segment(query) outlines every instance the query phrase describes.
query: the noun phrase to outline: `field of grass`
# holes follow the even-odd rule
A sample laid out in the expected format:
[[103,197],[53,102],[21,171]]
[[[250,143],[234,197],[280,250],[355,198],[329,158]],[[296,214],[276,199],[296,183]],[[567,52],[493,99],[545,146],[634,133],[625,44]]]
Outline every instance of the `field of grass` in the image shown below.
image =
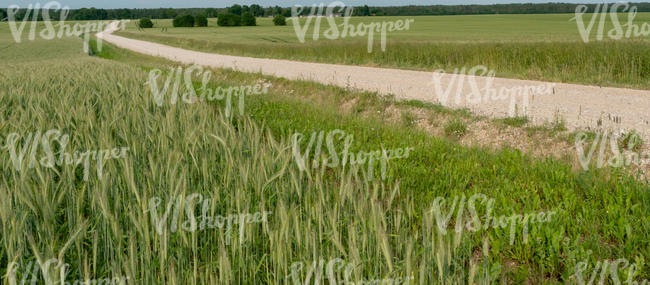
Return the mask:
[[[465,147],[450,139],[435,137],[416,128],[383,120],[382,108],[391,101],[377,96],[309,82],[292,81],[225,70],[215,70],[210,86],[236,86],[264,81],[274,84],[269,93],[247,97],[244,116],[224,117],[222,103],[156,105],[146,84],[151,68],[166,70],[174,63],[106,46],[93,57],[82,53],[80,38],[13,43],[4,23],[0,27],[0,115],[0,141],[4,147],[10,133],[21,133],[20,150],[28,133],[56,129],[71,135],[67,150],[90,150],[129,146],[127,158],[105,162],[102,180],[93,173],[84,181],[83,166],[30,167],[26,162],[17,170],[6,147],[0,153],[0,274],[3,284],[10,284],[12,275],[21,280],[30,261],[42,264],[53,257],[69,265],[65,280],[128,276],[131,284],[296,284],[291,269],[297,261],[306,265],[297,275],[304,281],[311,263],[339,258],[354,266],[350,278],[355,281],[413,276],[412,284],[571,283],[577,263],[587,260],[591,269],[599,260],[624,258],[638,265],[636,280],[650,276],[649,210],[650,188],[621,170],[577,172],[568,164],[554,159],[536,159],[507,148],[496,150]],[[300,173],[292,155],[291,135],[295,132],[330,131],[339,129],[355,136],[351,151],[413,147],[410,158],[391,161],[386,181],[368,180],[365,169],[348,168]],[[435,197],[445,197],[450,205],[454,197],[469,196],[480,193],[495,200],[495,216],[547,211],[556,211],[549,223],[531,225],[526,244],[519,227],[512,245],[507,228],[455,233],[454,217],[443,236],[432,213]],[[221,228],[157,233],[150,205],[153,198],[166,202],[198,193],[211,200],[208,210],[211,216],[271,211],[268,222],[248,224],[231,232]],[[343,113],[338,102],[340,98],[359,100],[356,108],[379,109],[373,118]],[[60,281],[60,268],[51,268],[50,281]],[[325,285],[329,277],[324,268],[321,275],[311,274]],[[344,268],[334,271],[338,282],[345,280]],[[199,217],[202,209],[197,205],[193,211]],[[190,221],[181,213],[179,223]]]
[[[337,40],[326,40],[322,35],[330,27],[324,19],[321,25],[319,40],[313,41],[314,22],[308,27],[304,43],[299,42],[290,19],[287,26],[274,26],[269,18],[258,19],[258,27],[218,27],[215,19],[210,19],[208,28],[173,28],[170,20],[156,20],[155,28],[138,31],[133,23],[118,35],[157,42],[189,49],[226,54],[256,57],[291,59],[305,61],[424,70],[443,69],[451,73],[457,68],[485,65],[503,77],[646,89],[650,89],[650,38],[644,37],[613,41],[605,37],[604,41],[596,41],[595,36],[597,27],[593,27],[590,43],[583,42],[575,21],[570,21],[574,14],[548,14],[544,15],[479,15],[400,17],[352,17],[351,24],[390,21],[411,18],[415,20],[408,31],[397,31],[388,34],[386,51],[382,53],[376,34],[372,53],[367,52],[367,37],[350,37]],[[650,13],[638,13],[633,23],[640,25],[650,21]],[[609,31],[613,26],[609,17],[605,23],[605,32]],[[627,14],[619,14],[620,23],[626,23]],[[584,15],[586,26],[591,15]],[[167,27],[167,31],[162,32],[161,27]]]

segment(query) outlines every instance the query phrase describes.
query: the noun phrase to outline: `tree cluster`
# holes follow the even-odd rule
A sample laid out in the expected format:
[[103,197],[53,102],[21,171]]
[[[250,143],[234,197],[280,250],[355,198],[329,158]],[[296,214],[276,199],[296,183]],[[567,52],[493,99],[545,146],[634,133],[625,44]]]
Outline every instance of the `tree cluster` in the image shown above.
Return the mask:
[[173,26],[176,27],[194,27],[194,17],[191,15],[187,14],[185,15],[179,16],[173,19]]
[[173,26],[176,27],[207,27],[208,22],[206,16],[202,14],[201,15],[193,16],[189,14],[184,14],[173,19]]
[[198,15],[194,17],[195,21],[195,25],[198,27],[207,27],[208,25],[208,23],[207,16],[202,14],[203,15]]
[[138,24],[139,29],[140,28],[153,28],[154,25],[150,18],[141,18]]
[[[558,3],[542,3],[538,4],[504,4],[482,5],[445,5],[374,7],[365,5],[353,8],[353,16],[407,16],[440,15],[492,14],[534,14],[557,13],[574,13],[578,4]],[[107,9],[85,8],[69,10],[67,20],[102,20],[125,19],[139,19],[143,18],[156,19],[166,19],[175,18],[180,15],[190,15],[194,16],[203,15],[207,17],[215,17],[222,14],[232,14],[242,17],[248,12],[254,17],[268,17],[278,15],[291,18],[291,7],[283,8],[278,6],[262,8],[259,4],[249,5],[235,5],[225,8],[187,8],[179,9],[167,8],[145,9]],[[650,12],[650,3],[629,3],[633,6],[637,6],[638,12]],[[50,10],[50,19],[59,20],[61,11]],[[27,10],[23,8],[16,13],[16,20],[22,20]],[[300,15],[308,15],[312,10],[310,6],[304,8]],[[6,9],[0,9],[0,20],[6,17]],[[589,11],[595,10],[596,4],[587,4]],[[42,20],[42,13],[38,13],[38,20]],[[335,13],[342,13],[340,8]]]
[[276,14],[273,19],[274,25],[279,26],[285,26],[286,24],[286,17],[280,14]]
[[[359,7],[355,7],[353,11],[353,16],[414,16],[437,15],[461,15],[484,14],[538,14],[561,13],[575,13],[576,6],[581,4],[557,3],[540,3],[538,4],[528,3],[526,4],[503,4],[481,5],[443,5],[415,6],[371,7],[365,6]],[[650,3],[630,3],[631,6],[637,6],[639,12],[650,11]],[[589,11],[594,11],[596,4],[587,4]],[[304,14],[310,11],[303,11]]]
[[256,19],[254,15],[250,12],[243,12],[240,14],[235,13],[241,11],[230,11],[232,12],[219,14],[217,20],[217,24],[220,26],[256,26]]

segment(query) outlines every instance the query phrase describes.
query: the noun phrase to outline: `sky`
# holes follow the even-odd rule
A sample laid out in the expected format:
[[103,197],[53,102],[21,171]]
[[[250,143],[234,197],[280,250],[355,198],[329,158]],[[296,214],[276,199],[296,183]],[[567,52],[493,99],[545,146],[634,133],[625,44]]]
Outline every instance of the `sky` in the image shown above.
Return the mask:
[[[209,7],[220,8],[238,4],[243,5],[258,4],[264,7],[277,5],[283,7],[289,7],[297,4],[309,6],[322,3],[327,4],[335,0],[264,0],[242,1],[220,0],[93,0],[58,0],[62,6],[67,6],[72,9],[87,7],[104,8],[108,9],[115,8],[158,8],[162,7],[167,8],[205,8]],[[506,0],[396,0],[340,0],[347,5],[358,6],[362,5],[377,6],[427,5],[447,5],[470,4],[495,4],[518,3],[541,3],[554,2],[554,0],[524,0],[520,1]],[[7,7],[11,5],[17,5],[22,8],[32,4],[40,3],[42,6],[50,0],[0,0],[0,7]],[[565,0],[555,2],[572,3],[598,3],[603,0]]]

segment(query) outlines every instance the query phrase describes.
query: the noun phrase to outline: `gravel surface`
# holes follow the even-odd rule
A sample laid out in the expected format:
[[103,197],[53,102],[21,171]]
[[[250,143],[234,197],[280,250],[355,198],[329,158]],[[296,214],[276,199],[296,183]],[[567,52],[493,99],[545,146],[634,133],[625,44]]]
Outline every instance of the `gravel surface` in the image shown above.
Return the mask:
[[[108,29],[97,36],[119,47],[149,55],[162,57],[185,64],[196,64],[218,68],[227,68],[247,72],[259,72],[263,74],[295,80],[307,80],[344,87],[377,92],[381,94],[393,94],[398,99],[412,99],[436,103],[455,108],[468,108],[477,114],[498,118],[526,114],[533,124],[539,125],[561,119],[565,121],[567,128],[574,130],[578,128],[594,130],[603,128],[618,129],[633,129],[641,133],[647,143],[650,138],[650,91],[534,81],[441,73],[343,65],[314,63],[223,55],[192,51],[150,42],[121,37],[112,34],[118,27],[114,22]],[[444,101],[444,94],[448,94],[448,99]],[[461,80],[462,84],[453,84]],[[474,93],[471,90],[482,90]]]

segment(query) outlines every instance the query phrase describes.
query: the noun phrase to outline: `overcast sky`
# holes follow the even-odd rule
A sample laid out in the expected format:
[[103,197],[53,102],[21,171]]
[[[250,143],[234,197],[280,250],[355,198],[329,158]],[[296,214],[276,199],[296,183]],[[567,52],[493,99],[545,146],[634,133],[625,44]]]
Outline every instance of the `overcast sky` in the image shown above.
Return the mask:
[[[219,8],[229,6],[233,4],[239,4],[243,5],[258,4],[265,7],[278,5],[282,7],[289,7],[296,4],[305,5],[311,5],[323,2],[326,4],[334,0],[287,0],[265,0],[243,1],[217,0],[97,0],[93,1],[89,0],[58,0],[63,6],[67,6],[73,9],[85,7],[108,8],[155,8],[166,7],[179,8],[197,8],[212,7]],[[446,5],[469,4],[493,4],[516,3],[543,3],[552,2],[552,0],[525,0],[521,1],[495,0],[390,0],[344,0],[343,2],[348,5],[358,6],[362,5],[379,6],[422,5]],[[0,0],[0,7],[7,7],[14,4],[22,7],[26,7],[30,4],[40,3],[41,6],[50,0]],[[566,3],[598,3],[603,1],[593,0],[587,0],[577,1],[568,0],[564,1],[555,1]]]

